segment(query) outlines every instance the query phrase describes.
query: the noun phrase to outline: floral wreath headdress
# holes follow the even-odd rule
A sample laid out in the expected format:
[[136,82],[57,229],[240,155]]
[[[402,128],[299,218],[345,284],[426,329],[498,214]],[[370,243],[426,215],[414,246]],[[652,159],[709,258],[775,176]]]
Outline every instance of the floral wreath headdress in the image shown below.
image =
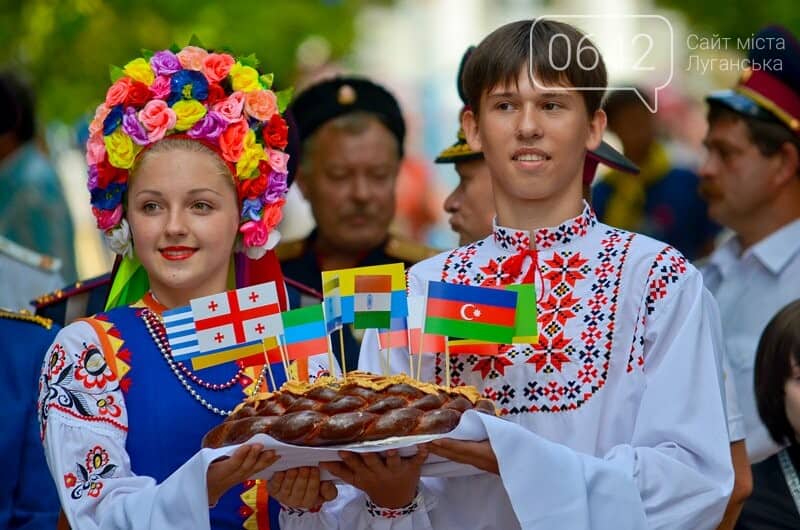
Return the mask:
[[259,75],[257,59],[253,55],[237,58],[228,53],[213,53],[197,45],[154,52],[144,51],[143,56],[130,61],[123,68],[111,67],[112,82],[89,127],[90,136],[87,143],[88,184],[93,214],[111,249],[128,260],[134,261],[130,229],[124,216],[123,199],[128,187],[131,170],[140,155],[150,146],[166,138],[183,137],[199,141],[222,158],[231,171],[241,206],[238,246],[250,259],[259,259],[277,244],[280,236],[276,228],[281,219],[287,189],[288,127],[282,115],[291,97],[291,89],[275,93],[271,89],[273,74]]

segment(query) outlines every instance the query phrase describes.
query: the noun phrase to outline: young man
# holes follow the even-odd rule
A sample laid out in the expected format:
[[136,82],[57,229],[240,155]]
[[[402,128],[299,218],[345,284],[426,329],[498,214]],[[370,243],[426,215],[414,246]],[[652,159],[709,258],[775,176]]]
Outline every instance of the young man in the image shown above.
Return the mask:
[[[460,356],[451,360],[450,383],[475,385],[507,421],[468,412],[461,420],[481,424],[488,439],[482,442],[440,440],[428,446],[430,451],[487,472],[467,477],[413,481],[420,474],[418,461],[347,455],[344,463],[324,466],[365,493],[344,498],[319,514],[303,513],[291,528],[313,527],[450,528],[713,528],[720,521],[733,481],[717,357],[721,337],[713,300],[703,288],[701,275],[674,249],[655,240],[600,224],[582,197],[585,152],[599,146],[606,118],[599,106],[607,76],[601,59],[593,70],[581,69],[598,54],[582,34],[568,24],[538,20],[506,24],[487,37],[469,59],[463,77],[470,108],[462,118],[469,147],[483,153],[491,174],[497,219],[490,237],[419,263],[409,271],[409,293],[424,294],[429,280],[495,287],[530,281],[537,287],[539,343],[504,346],[497,357]],[[422,379],[445,383],[444,354],[424,357]],[[362,346],[361,367],[379,372],[380,359],[373,333]],[[399,372],[408,366],[407,351],[393,350],[392,367]],[[570,46],[574,63],[561,72],[547,62],[563,66]],[[586,56],[574,60],[579,44]],[[576,91],[572,87],[593,87],[595,91]]]
[[752,462],[758,462],[777,452],[779,448],[770,437],[757,412],[753,387],[753,371],[757,342],[766,324],[779,309],[800,295],[800,178],[800,44],[794,36],[782,27],[768,27],[755,37],[760,42],[773,42],[772,46],[751,50],[749,58],[755,69],[745,71],[735,89],[712,94],[709,98],[709,129],[706,140],[709,156],[700,171],[702,192],[709,204],[709,216],[736,233],[715,251],[703,272],[707,286],[719,303],[722,318],[726,350],[744,418],[747,452]]

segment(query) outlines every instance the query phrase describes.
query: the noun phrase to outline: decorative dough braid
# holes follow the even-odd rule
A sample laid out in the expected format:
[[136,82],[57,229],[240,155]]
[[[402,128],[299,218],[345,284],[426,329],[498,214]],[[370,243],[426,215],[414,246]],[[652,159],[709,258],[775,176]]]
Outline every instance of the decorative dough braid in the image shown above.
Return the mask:
[[322,446],[383,439],[394,436],[447,433],[455,428],[465,410],[473,409],[486,413],[495,414],[495,407],[491,401],[482,398],[474,387],[454,387],[448,391],[443,387],[417,381],[405,375],[379,376],[362,372],[350,372],[345,380],[323,377],[311,384],[294,381],[287,382],[278,392],[259,394],[241,403],[225,421],[207,433],[203,440],[203,447],[213,448],[245,442],[255,434],[263,433],[283,442],[306,446]]

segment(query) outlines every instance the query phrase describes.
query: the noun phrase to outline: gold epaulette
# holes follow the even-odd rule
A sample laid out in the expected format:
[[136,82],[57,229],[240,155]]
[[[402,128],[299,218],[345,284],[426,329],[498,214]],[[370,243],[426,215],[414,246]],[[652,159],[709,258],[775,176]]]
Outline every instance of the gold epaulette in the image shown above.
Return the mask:
[[302,255],[306,247],[306,239],[283,242],[279,243],[275,248],[276,255],[279,261],[284,261],[297,258]]
[[23,321],[37,324],[48,330],[52,328],[53,321],[47,318],[35,315],[26,310],[18,311],[13,311],[0,308],[0,318]]
[[37,268],[50,273],[55,273],[59,271],[62,265],[60,259],[45,255],[34,251],[16,243],[0,235],[0,252],[30,267]]
[[394,236],[390,236],[384,248],[385,253],[390,257],[394,258],[409,264],[413,264],[438,254],[440,251],[430,247],[405,239]]

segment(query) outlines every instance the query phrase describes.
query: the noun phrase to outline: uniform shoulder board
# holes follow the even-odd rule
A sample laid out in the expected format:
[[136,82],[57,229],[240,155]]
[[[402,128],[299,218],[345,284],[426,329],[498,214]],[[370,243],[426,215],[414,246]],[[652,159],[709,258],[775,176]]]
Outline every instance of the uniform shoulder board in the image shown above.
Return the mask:
[[0,252],[26,265],[51,273],[57,273],[61,267],[61,260],[53,257],[44,255],[27,248],[0,235]]
[[0,319],[17,320],[37,324],[48,330],[52,328],[53,321],[47,318],[35,315],[27,311],[14,311],[0,308]]
[[384,248],[387,255],[407,263],[413,264],[438,254],[440,251],[430,247],[405,239],[391,235]]
[[276,255],[279,261],[285,261],[297,258],[302,255],[306,247],[306,239],[283,242],[279,243],[275,248]]

